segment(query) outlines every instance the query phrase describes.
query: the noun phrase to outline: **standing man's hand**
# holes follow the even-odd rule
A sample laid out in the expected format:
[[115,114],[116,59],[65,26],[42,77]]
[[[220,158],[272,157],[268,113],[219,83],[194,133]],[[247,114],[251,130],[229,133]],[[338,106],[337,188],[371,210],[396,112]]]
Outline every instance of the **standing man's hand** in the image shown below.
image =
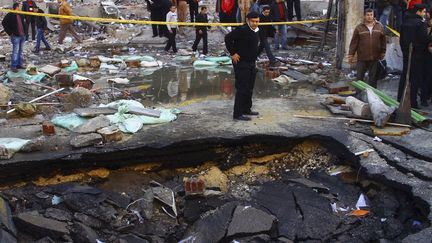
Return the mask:
[[349,55],[347,56],[348,62],[349,63],[353,63],[353,55]]
[[201,30],[198,31],[199,35],[203,35],[203,31]]
[[379,60],[383,60],[385,57],[385,53],[382,53],[379,58],[381,59]]
[[233,64],[237,64],[239,62],[240,58],[240,57],[236,52],[235,54],[231,56],[231,57]]
[[169,33],[173,34],[172,33],[174,32],[170,29],[169,28]]

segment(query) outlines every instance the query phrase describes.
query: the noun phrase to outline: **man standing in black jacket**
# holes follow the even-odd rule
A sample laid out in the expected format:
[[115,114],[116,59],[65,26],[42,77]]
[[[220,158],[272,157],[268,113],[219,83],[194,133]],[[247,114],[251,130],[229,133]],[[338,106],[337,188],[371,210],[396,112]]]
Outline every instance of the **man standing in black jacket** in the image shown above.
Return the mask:
[[[23,69],[23,59],[22,55],[23,47],[25,40],[25,33],[24,28],[25,22],[24,17],[18,14],[12,13],[7,13],[2,22],[5,31],[10,37],[13,48],[11,58],[11,72],[18,72],[18,69]],[[13,10],[19,11],[21,7],[21,3],[13,3]]]
[[[43,16],[35,16],[34,15],[36,24],[37,32],[37,38],[35,48],[33,52],[35,53],[39,53],[40,49],[40,45],[41,41],[43,42],[46,48],[46,50],[51,50],[51,48],[45,37],[45,31],[47,28],[47,21],[45,17]],[[43,14],[44,12],[43,10],[38,8],[39,7],[34,7],[34,12]]]
[[[197,47],[200,42],[201,38],[203,39],[203,55],[207,55],[208,51],[208,48],[207,29],[211,27],[208,26],[196,26],[196,38],[193,44],[192,48],[193,52],[197,52]],[[196,16],[196,22],[199,23],[208,23],[207,8],[206,6],[202,6],[201,9],[200,13]]]
[[236,91],[233,116],[234,120],[247,121],[252,119],[246,115],[258,115],[259,113],[251,110],[252,104],[252,97],[256,74],[256,59],[260,51],[259,42],[262,41],[261,36],[258,34],[259,30],[258,26],[259,22],[259,14],[255,12],[251,12],[246,17],[246,24],[243,25],[237,28],[225,36],[225,45],[231,56],[235,74],[235,85]]
[[426,12],[426,5],[422,4],[415,5],[413,13],[408,13],[401,27],[400,42],[401,48],[403,55],[403,72],[400,80],[398,92],[398,100],[400,101],[402,97],[406,81],[406,77],[408,65],[409,51],[409,47],[412,43],[413,48],[410,74],[411,106],[418,109],[417,96],[419,89],[421,90],[421,106],[428,106],[427,101],[427,86],[425,78],[426,71],[428,67],[424,66],[427,60],[427,51],[428,46],[432,41],[432,37],[428,35],[427,25],[424,19]]

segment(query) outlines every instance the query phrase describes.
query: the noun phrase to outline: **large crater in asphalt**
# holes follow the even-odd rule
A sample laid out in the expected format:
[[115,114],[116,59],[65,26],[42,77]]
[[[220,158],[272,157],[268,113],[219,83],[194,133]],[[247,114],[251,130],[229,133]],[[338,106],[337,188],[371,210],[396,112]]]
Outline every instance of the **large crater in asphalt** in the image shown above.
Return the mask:
[[[42,239],[47,242],[95,242],[157,242],[368,242],[398,242],[410,235],[431,226],[428,219],[429,207],[425,202],[413,197],[407,188],[387,181],[383,178],[371,178],[359,164],[359,160],[341,144],[329,137],[290,138],[271,136],[252,136],[235,140],[217,139],[181,142],[162,148],[138,148],[107,153],[88,153],[76,158],[72,157],[62,162],[47,159],[36,166],[23,163],[10,174],[22,179],[17,184],[5,183],[0,195],[9,203],[12,212],[2,214],[2,237],[7,234],[17,236],[18,242],[31,242]],[[191,181],[205,182],[206,190],[194,189],[191,196],[189,185]],[[175,199],[175,209],[168,205],[173,195]],[[17,227],[17,232],[13,231],[12,223]]]

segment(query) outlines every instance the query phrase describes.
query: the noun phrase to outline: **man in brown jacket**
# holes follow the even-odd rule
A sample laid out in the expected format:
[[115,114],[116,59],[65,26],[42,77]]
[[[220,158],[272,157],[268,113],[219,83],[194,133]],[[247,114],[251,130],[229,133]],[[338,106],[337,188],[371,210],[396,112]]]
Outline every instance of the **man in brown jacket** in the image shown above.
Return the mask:
[[386,38],[383,26],[375,20],[373,9],[366,9],[363,23],[358,25],[355,29],[350,44],[348,57],[348,62],[352,64],[354,55],[357,53],[357,80],[364,80],[366,71],[368,71],[368,77],[369,75],[368,83],[375,88],[377,84],[376,75],[378,61],[385,57],[386,47]]
[[[58,43],[63,45],[63,41],[68,31],[75,39],[76,39],[78,43],[82,43],[82,41],[78,34],[76,33],[74,28],[72,24],[73,20],[72,19],[60,18],[60,28],[59,39]],[[59,15],[64,15],[71,16],[72,14],[72,10],[68,3],[67,4],[67,0],[58,0],[59,5],[60,3],[59,11]]]

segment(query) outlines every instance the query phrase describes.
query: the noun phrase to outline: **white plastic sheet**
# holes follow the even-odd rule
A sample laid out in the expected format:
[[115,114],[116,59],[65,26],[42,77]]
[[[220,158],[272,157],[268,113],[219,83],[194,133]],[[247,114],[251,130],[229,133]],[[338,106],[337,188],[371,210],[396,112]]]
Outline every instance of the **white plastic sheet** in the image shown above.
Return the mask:
[[135,133],[139,131],[143,126],[143,125],[158,124],[171,122],[177,119],[177,115],[181,112],[177,109],[171,109],[159,108],[155,109],[161,111],[161,114],[159,118],[149,117],[150,116],[129,114],[128,115],[129,107],[145,108],[141,103],[133,100],[120,100],[113,102],[106,105],[100,105],[100,107],[107,107],[114,108],[119,111],[113,115],[109,115],[107,116],[111,123],[118,126],[121,131],[125,133]]

